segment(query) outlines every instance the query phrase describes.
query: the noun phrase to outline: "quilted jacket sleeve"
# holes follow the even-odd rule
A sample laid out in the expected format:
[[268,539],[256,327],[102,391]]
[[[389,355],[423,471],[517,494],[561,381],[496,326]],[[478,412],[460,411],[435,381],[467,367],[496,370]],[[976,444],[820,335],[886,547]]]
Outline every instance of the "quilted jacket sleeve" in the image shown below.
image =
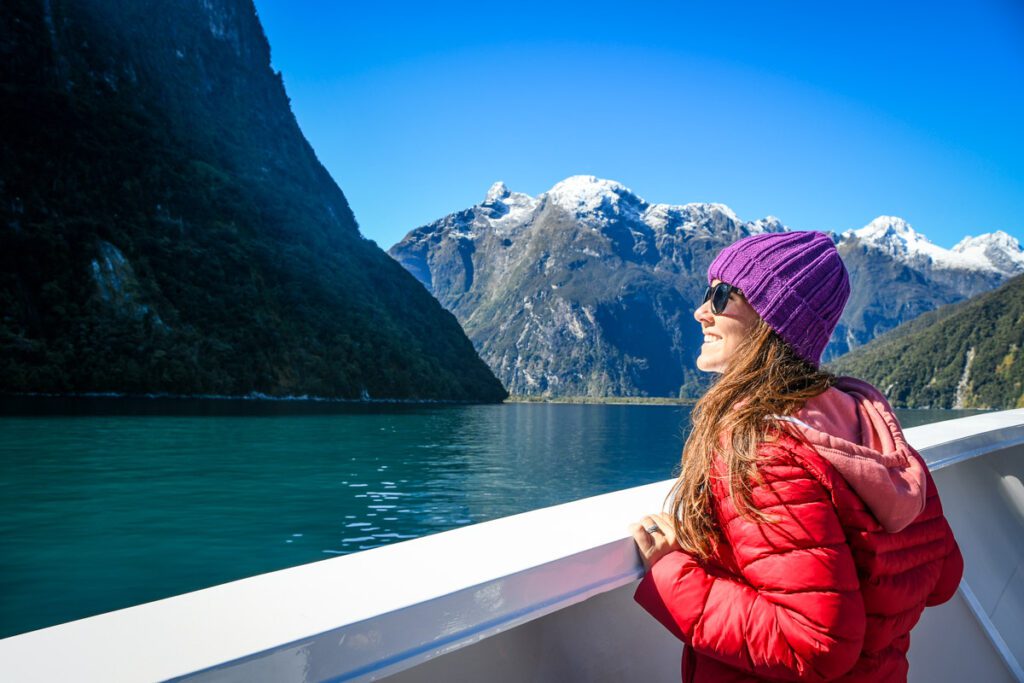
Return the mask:
[[926,606],[933,606],[945,603],[953,596],[959,586],[962,577],[964,564],[962,555],[957,544],[950,531],[951,550],[944,560],[942,573],[936,587],[927,599]]
[[947,538],[948,552],[943,562],[942,572],[936,586],[926,600],[926,606],[935,606],[946,602],[955,594],[962,578],[964,567],[963,557],[949,525],[944,516],[936,487],[930,473],[928,479],[929,504],[937,508],[936,516],[942,517]]
[[[754,488],[753,505],[769,516],[770,522],[739,516],[723,482],[715,487],[716,509],[724,537],[719,549],[722,565],[699,562],[685,552],[675,552],[661,558],[642,579],[635,596],[640,604],[695,651],[757,675],[787,680],[824,681],[842,675],[854,665],[861,654],[866,623],[865,610],[854,561],[828,492],[812,473],[780,446],[765,446],[776,453],[762,467],[763,480]],[[738,574],[723,567],[731,565],[738,568]]]

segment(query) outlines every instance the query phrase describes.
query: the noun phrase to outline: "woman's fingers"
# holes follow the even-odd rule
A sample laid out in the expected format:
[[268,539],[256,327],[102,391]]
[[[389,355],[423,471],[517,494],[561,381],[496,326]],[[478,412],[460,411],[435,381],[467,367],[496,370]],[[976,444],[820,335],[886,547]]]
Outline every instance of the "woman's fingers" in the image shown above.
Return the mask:
[[638,523],[630,525],[630,529],[634,536],[638,538],[646,538],[649,542],[651,539],[651,532],[648,530],[654,525],[654,521],[649,517],[645,517]]
[[661,513],[656,513],[651,516],[659,528],[660,531],[672,545],[676,545],[676,537],[675,530],[672,519],[667,514]]
[[650,534],[664,534],[674,538],[674,531],[671,518],[667,515],[663,513],[653,513],[646,516],[637,524],[631,526],[637,526]]
[[678,545],[675,541],[675,536],[670,518],[666,515],[655,513],[644,517],[639,524],[630,524],[630,530],[632,534],[643,559],[645,568],[648,568],[668,553],[678,549]]
[[654,541],[649,533],[645,530],[641,524],[635,524],[631,526],[632,534],[640,552],[646,558],[654,548]]

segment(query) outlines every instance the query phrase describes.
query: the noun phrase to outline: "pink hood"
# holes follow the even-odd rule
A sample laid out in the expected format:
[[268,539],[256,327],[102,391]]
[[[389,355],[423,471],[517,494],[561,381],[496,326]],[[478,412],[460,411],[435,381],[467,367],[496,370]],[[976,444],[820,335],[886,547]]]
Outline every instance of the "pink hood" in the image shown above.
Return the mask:
[[860,497],[888,532],[898,532],[911,523],[924,509],[926,493],[926,467],[919,455],[907,444],[901,426],[884,396],[872,385],[851,377],[840,377],[836,385],[820,395],[809,400],[795,416],[779,418],[792,424],[819,454],[834,466]]

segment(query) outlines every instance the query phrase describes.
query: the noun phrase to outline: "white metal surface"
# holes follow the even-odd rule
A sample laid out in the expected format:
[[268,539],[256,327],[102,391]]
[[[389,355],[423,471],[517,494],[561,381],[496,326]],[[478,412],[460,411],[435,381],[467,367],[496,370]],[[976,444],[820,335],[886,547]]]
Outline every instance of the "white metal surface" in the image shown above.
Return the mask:
[[288,569],[0,640],[0,680],[35,681],[72,680],[118,681],[161,680],[219,667],[200,678],[257,681],[371,679],[492,634],[635,579],[639,573],[635,550],[627,537],[627,524],[659,505],[669,485],[663,482],[518,515],[372,550]]
[[1024,672],[1014,653],[1012,648],[970,588],[968,581],[964,579],[959,588],[960,595],[971,611],[981,629],[988,638],[1008,670],[1017,681],[1024,681]]
[[1009,448],[997,448],[971,460],[961,460],[933,473],[942,497],[944,511],[953,529],[965,559],[964,579],[959,596],[974,615],[974,623],[989,639],[998,657],[1017,680],[1024,681],[1021,664],[1024,660],[1024,484],[1024,444]]
[[1024,443],[1024,408],[983,414],[916,427],[906,430],[908,441],[924,456],[933,472],[949,465],[989,453],[996,449],[1008,449]]
[[[442,665],[439,657],[505,631],[507,636],[481,645],[484,649],[515,638],[535,643],[516,627],[532,621],[549,630],[549,643],[558,641],[549,628],[552,623],[567,623],[572,614],[586,614],[587,624],[598,618],[594,605],[627,603],[619,597],[640,574],[640,566],[626,525],[661,505],[670,481],[626,490],[243,580],[10,638],[0,641],[0,681],[147,681],[183,677],[215,681],[280,681],[373,680],[436,659],[425,667]],[[908,439],[931,463],[947,469],[935,476],[958,474],[961,455],[1004,455],[1024,442],[1024,409],[969,417],[907,430]],[[994,624],[1014,624],[1016,600],[1023,598],[1024,574],[1014,566],[970,581]],[[1012,501],[1019,491],[1003,474],[977,478],[970,486],[1002,486],[1003,498]],[[977,552],[992,554],[991,543],[1005,542],[1008,528],[985,532]],[[621,621],[624,640],[641,632],[625,616],[615,609],[604,617]],[[997,582],[995,599],[978,587],[985,580]],[[1005,554],[985,558],[987,565],[1014,558]],[[939,482],[948,511],[946,483]],[[977,531],[972,523],[956,535]],[[985,512],[1004,515],[1006,506]],[[538,618],[565,609],[565,615]],[[1019,547],[1021,536],[1009,539]]]

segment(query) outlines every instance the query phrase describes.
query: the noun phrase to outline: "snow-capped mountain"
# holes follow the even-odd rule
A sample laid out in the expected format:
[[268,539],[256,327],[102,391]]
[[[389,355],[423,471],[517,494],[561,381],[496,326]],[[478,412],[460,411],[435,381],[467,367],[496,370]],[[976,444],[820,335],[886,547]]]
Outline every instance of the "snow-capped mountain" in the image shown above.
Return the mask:
[[649,203],[621,183],[588,175],[578,175],[565,179],[537,197],[510,191],[504,182],[498,181],[491,186],[482,203],[463,211],[457,212],[407,235],[434,233],[441,224],[450,227],[460,226],[459,235],[466,236],[473,232],[470,226],[491,228],[500,232],[508,232],[531,221],[537,211],[544,206],[556,207],[584,225],[597,228],[619,221],[639,223],[655,231],[673,233],[677,230],[707,230],[724,222],[735,224],[751,234],[789,230],[773,215],[746,224],[727,205],[715,203],[694,203],[679,205]]
[[510,191],[502,182],[491,185],[483,202],[412,231],[388,252],[416,277],[457,317],[483,357],[513,393],[563,395],[678,395],[682,386],[701,382],[692,363],[699,343],[688,331],[695,302],[703,290],[706,269],[714,255],[728,243],[750,234],[787,229],[771,216],[752,223],[743,223],[727,205],[706,203],[674,204],[648,202],[621,183],[589,176],[573,176],[535,197]]
[[862,228],[842,233],[842,240],[854,238],[894,258],[917,266],[951,270],[971,270],[986,271],[1011,276],[1024,271],[1024,254],[1018,241],[1002,231],[965,238],[952,249],[946,249],[932,243],[902,218],[891,216],[880,216]]
[[1008,277],[1024,272],[1024,250],[1017,239],[1002,231],[996,231],[973,237],[966,237],[953,247],[952,252],[956,254],[963,259],[965,263],[975,263],[982,267],[990,268]]
[[[483,358],[513,394],[572,395],[693,395],[706,380],[693,366],[701,342],[691,315],[706,284],[706,268],[719,250],[742,236],[789,230],[776,216],[745,222],[727,205],[712,203],[651,203],[620,182],[583,175],[570,177],[536,197],[512,191],[501,181],[491,186],[483,202],[412,231],[388,252],[416,277],[456,316]],[[952,250],[936,246],[899,217],[882,216],[860,229],[832,235],[850,271],[853,294],[826,355],[826,361],[924,312],[995,287],[1011,275],[1024,271],[1024,254],[1016,240],[1001,232],[965,239]]]

